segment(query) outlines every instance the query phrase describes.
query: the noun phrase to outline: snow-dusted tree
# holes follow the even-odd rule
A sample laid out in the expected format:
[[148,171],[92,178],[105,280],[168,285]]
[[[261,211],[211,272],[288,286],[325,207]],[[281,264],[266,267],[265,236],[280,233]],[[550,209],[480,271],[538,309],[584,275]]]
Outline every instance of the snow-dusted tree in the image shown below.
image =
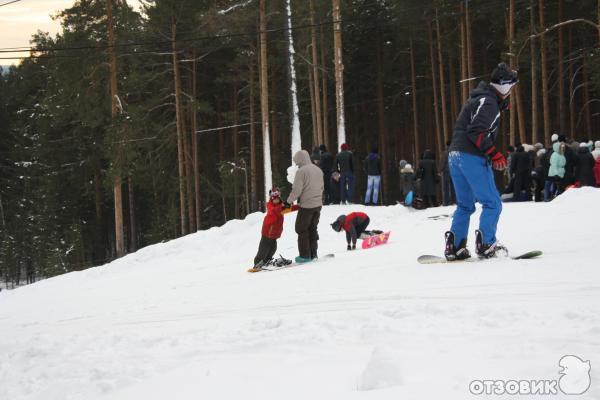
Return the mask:
[[345,128],[344,103],[343,64],[342,55],[342,40],[341,23],[340,0],[332,0],[333,12],[333,24],[334,46],[334,61],[335,69],[336,91],[337,128],[338,138],[338,148],[346,141]]
[[262,133],[263,135],[263,154],[264,176],[264,183],[265,187],[264,198],[266,199],[272,186],[271,156],[270,151],[269,128],[269,116],[268,93],[268,78],[267,39],[267,35],[266,4],[266,0],[260,0],[260,76],[261,100]]
[[296,74],[294,62],[294,58],[295,52],[292,32],[291,9],[290,0],[286,0],[287,24],[286,36],[287,40],[288,56],[288,75],[289,91],[290,113],[291,150],[291,156],[293,156],[296,152],[301,150],[301,138],[300,129],[299,110],[297,97],[296,80]]

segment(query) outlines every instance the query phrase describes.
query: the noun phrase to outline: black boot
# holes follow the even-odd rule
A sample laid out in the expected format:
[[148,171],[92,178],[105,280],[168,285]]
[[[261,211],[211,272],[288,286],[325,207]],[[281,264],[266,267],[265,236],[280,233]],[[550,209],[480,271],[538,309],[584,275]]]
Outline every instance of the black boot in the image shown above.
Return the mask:
[[454,245],[455,239],[454,233],[448,230],[445,234],[446,243],[445,252],[444,251],[445,256],[448,261],[452,261],[463,260],[471,257],[471,256],[466,246],[467,241],[466,238],[461,241],[459,246],[457,247]]
[[497,241],[493,243],[489,244],[483,243],[483,236],[482,231],[476,230],[476,251],[479,258],[490,258],[497,257],[500,253],[507,257],[508,253],[508,249]]

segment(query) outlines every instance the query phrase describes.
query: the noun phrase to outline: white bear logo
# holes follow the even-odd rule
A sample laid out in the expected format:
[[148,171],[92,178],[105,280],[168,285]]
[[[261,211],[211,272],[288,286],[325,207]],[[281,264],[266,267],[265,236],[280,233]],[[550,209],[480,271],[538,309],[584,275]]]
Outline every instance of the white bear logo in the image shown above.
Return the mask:
[[573,395],[579,395],[585,393],[589,388],[591,384],[590,370],[591,368],[590,361],[584,361],[577,356],[567,355],[561,358],[559,362],[559,374],[561,375],[559,379],[559,388],[564,394]]

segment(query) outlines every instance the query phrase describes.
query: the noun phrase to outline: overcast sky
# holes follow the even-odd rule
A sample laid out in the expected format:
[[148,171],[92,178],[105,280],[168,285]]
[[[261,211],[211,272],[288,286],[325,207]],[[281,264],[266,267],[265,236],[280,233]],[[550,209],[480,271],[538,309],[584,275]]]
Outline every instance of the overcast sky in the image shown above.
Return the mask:
[[[55,15],[59,11],[68,8],[74,4],[76,0],[21,0],[19,2],[0,7],[0,49],[15,47],[29,47],[29,41],[32,35],[40,30],[54,34],[59,30],[59,22],[52,20],[51,15]],[[0,65],[8,65],[19,62],[19,60],[12,60],[0,59]],[[8,57],[16,55],[11,53],[0,53],[0,57]],[[137,0],[127,0],[130,5],[137,5]],[[0,0],[0,5],[8,2],[11,0]]]

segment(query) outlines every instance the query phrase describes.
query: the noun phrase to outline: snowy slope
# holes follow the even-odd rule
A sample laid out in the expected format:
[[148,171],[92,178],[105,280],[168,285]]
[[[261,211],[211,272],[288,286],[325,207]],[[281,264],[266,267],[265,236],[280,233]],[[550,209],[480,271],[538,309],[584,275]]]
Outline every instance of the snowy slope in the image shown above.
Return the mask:
[[[328,225],[341,213],[365,209],[361,206],[325,206],[320,223],[320,253],[336,252],[336,259],[275,272],[247,273],[259,242],[262,213],[170,242],[151,246],[105,266],[61,276],[0,294],[0,400],[262,399],[456,399],[483,398],[469,394],[469,383],[476,379],[558,379],[558,360],[569,353],[591,361],[592,384],[586,395],[569,398],[600,399],[600,263],[598,223],[600,212],[600,189],[572,190],[551,203],[506,203],[499,229],[499,237],[514,254],[538,248],[545,252],[542,259],[523,261],[502,259],[476,263],[420,265],[415,260],[422,253],[441,254],[449,219],[428,218],[453,212],[452,207],[413,211],[400,206],[368,208],[373,228],[393,230],[389,245],[347,253],[344,236],[331,230]],[[286,216],[284,236],[279,243],[279,252],[288,257],[295,256],[294,213]]]

